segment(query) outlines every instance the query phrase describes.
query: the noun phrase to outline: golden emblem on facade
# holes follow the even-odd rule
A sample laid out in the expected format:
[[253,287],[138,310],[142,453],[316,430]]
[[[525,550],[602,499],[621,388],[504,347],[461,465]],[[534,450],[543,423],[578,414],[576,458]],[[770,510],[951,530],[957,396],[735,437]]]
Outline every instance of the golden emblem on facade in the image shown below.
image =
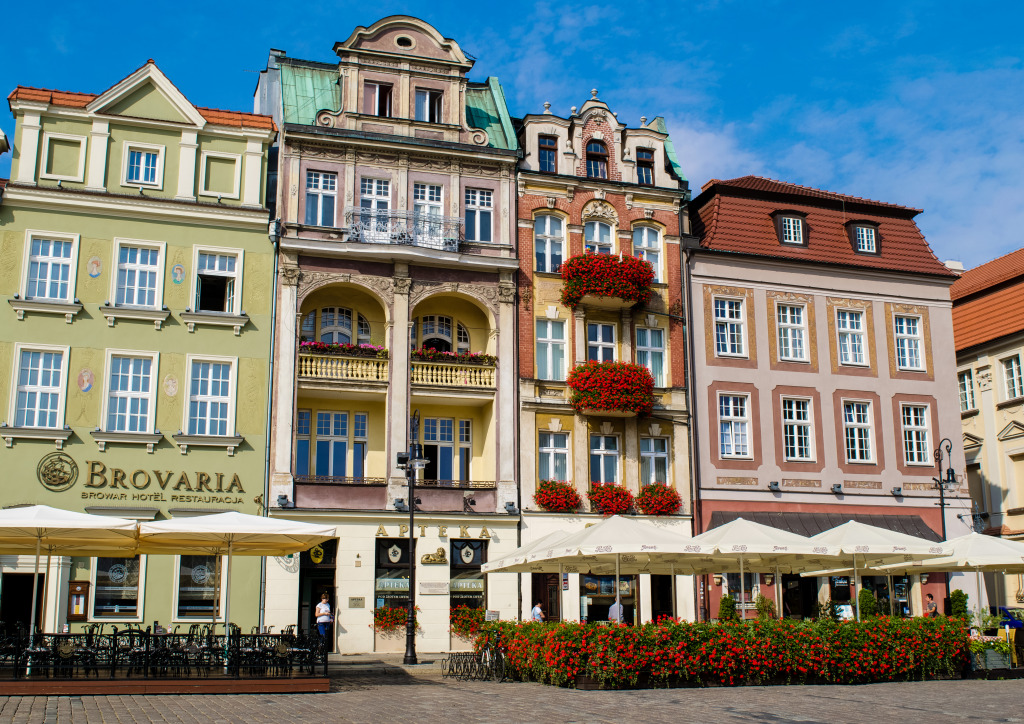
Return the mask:
[[60,492],[70,489],[76,481],[78,476],[78,466],[70,456],[62,452],[53,452],[43,457],[37,467],[37,478],[44,487],[53,492]]
[[444,547],[439,547],[435,553],[426,553],[421,558],[421,564],[448,564]]
[[310,559],[314,564],[318,564],[322,562],[325,554],[324,549],[320,545],[316,545],[309,550]]

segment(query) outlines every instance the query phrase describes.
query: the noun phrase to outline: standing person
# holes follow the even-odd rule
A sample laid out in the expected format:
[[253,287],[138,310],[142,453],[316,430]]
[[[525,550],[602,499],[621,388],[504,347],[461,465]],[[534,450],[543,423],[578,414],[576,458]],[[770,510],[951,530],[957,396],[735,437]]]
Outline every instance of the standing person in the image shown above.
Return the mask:
[[539,600],[533,608],[531,614],[531,620],[534,622],[543,622],[546,617],[543,611],[541,602]]
[[931,593],[926,594],[925,611],[925,617],[938,617],[937,605]]
[[610,623],[621,624],[623,620],[624,612],[623,606],[618,598],[609,607],[608,620]]
[[333,616],[331,612],[331,607],[329,603],[329,596],[326,592],[322,594],[320,603],[318,603],[315,610],[317,626],[321,637],[326,637],[328,624],[333,623]]

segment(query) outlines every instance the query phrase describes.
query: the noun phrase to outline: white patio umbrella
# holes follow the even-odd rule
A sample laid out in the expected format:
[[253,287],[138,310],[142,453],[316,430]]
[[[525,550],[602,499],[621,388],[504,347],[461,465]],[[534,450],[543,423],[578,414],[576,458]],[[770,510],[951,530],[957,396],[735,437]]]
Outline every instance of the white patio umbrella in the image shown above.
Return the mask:
[[976,573],[978,589],[977,611],[981,611],[981,588],[980,577],[983,572],[1016,573],[1024,573],[1024,543],[973,532],[941,544],[942,556],[881,566],[876,569],[889,574],[909,574],[925,572],[959,573],[971,571]]
[[[902,563],[928,558],[933,558],[944,553],[940,543],[851,520],[845,523],[811,537],[812,542],[835,546],[839,549],[840,561],[846,566],[851,559],[854,576],[854,587],[853,594],[855,599],[857,620],[861,618],[859,598],[859,570],[865,568],[876,568],[885,564]],[[821,571],[802,573],[806,576],[821,574]]]
[[563,531],[555,531],[528,543],[500,558],[483,564],[482,569],[484,573],[500,571],[501,572],[522,572],[527,570],[526,565],[530,555],[539,551],[551,549],[556,542],[567,537],[569,534]]
[[[276,518],[249,515],[236,512],[214,514],[143,523],[139,525],[139,552],[152,554],[202,553],[227,556],[227,590],[225,600],[225,624],[230,623],[231,565],[233,555],[277,556],[297,553],[337,536],[336,528]],[[214,622],[216,619],[216,604],[214,604]]]
[[44,546],[49,553],[58,552],[64,554],[85,556],[98,555],[114,556],[118,555],[131,556],[135,554],[137,525],[133,520],[69,511],[42,505],[0,509],[0,554],[25,554],[34,550],[35,559],[30,620],[30,638],[34,639],[40,552]]

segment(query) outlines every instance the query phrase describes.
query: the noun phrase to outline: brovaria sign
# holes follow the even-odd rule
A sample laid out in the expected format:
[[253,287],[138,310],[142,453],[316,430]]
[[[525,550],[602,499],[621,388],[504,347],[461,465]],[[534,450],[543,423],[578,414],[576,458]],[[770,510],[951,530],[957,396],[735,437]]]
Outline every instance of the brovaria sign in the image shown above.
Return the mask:
[[[83,482],[82,499],[161,502],[239,504],[243,503],[244,488],[239,474],[214,473],[165,470],[147,470],[142,468],[130,471],[114,467],[108,467],[104,462],[86,460],[87,471],[82,471]],[[53,492],[63,492],[71,489],[81,474],[75,460],[62,451],[44,456],[37,467],[37,477],[43,486]]]

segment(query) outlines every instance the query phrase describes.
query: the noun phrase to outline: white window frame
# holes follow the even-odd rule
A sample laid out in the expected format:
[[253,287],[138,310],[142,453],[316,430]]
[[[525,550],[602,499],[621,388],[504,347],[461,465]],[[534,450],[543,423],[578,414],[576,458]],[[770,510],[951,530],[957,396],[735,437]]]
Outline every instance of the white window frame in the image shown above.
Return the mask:
[[[808,325],[807,304],[801,304],[776,302],[776,318],[778,357],[779,361],[794,362],[808,362]],[[801,349],[801,355],[796,355],[792,353],[794,339],[799,341]],[[800,322],[794,324],[792,310],[799,310]],[[782,313],[783,309],[788,310],[784,321]]]
[[[158,380],[159,382],[159,352],[118,349],[107,349],[105,356],[103,391],[104,395],[102,400],[100,428],[105,432],[130,432],[134,434],[150,434],[154,432],[155,426]],[[144,430],[135,431],[121,430],[112,430],[108,425],[109,406],[111,394],[110,385],[110,376],[112,368],[112,360],[115,356],[122,357],[151,360],[149,393],[144,396],[148,401],[148,410],[146,426]]]
[[[312,197],[316,197],[317,210],[316,219],[319,223],[311,225],[335,228],[337,224],[338,202],[337,204],[338,176],[337,172],[324,171],[313,169],[307,169],[305,179],[304,214],[308,214],[309,204]],[[328,219],[324,218],[323,198],[327,196],[332,197],[334,201],[332,218]],[[333,188],[326,189],[324,182],[329,177],[333,179]],[[310,188],[311,174],[316,174],[316,186]],[[303,216],[304,224],[307,216]]]
[[[894,341],[897,366],[900,370],[921,371],[926,370],[926,364],[924,358],[923,329],[923,318],[919,315],[893,314],[893,325]],[[899,320],[904,320],[904,330],[907,329],[905,322],[913,320],[916,326],[916,333],[912,334],[905,331],[901,332],[899,326]],[[916,366],[907,363],[911,352],[916,352],[917,362]]]
[[199,257],[200,253],[216,255],[236,256],[235,272],[231,274],[218,272],[215,276],[229,277],[234,279],[234,286],[232,308],[223,313],[239,315],[241,311],[242,294],[244,270],[244,250],[240,248],[217,247],[207,246],[193,246],[191,297],[192,303],[191,307],[194,312],[198,312],[198,297]]
[[[565,241],[565,235],[566,223],[563,217],[552,214],[541,214],[534,218],[534,263],[537,272],[546,273],[559,273],[561,264],[564,263],[566,246]],[[540,241],[544,243],[544,251],[542,257],[544,261],[544,269],[539,268],[537,248]],[[558,256],[562,261],[556,266],[552,258],[552,245],[558,243],[560,251]],[[551,230],[552,222],[557,222],[559,226],[559,232],[556,236]],[[538,223],[543,223],[543,232],[538,232]]]
[[[466,227],[466,240],[476,243],[491,243],[495,242],[494,233],[494,217],[495,213],[494,200],[495,193],[493,189],[485,188],[471,188],[467,187],[464,191]],[[470,225],[468,219],[470,210],[474,212],[473,235],[471,239],[470,235]],[[488,239],[483,239],[483,231],[486,226]],[[481,220],[484,214],[488,215],[486,225]]]
[[[38,177],[42,179],[66,181],[79,183],[84,182],[85,174],[86,150],[88,140],[86,136],[62,133],[44,132],[42,139],[42,151]],[[46,169],[49,161],[50,145],[51,140],[77,141],[79,145],[79,154],[77,171],[75,175],[69,176],[47,173]]]
[[194,433],[190,432],[190,410],[192,398],[191,387],[192,372],[193,364],[197,362],[206,362],[222,364],[227,363],[231,365],[231,372],[229,386],[226,437],[232,437],[237,433],[236,420],[238,377],[238,357],[191,354],[186,355],[185,391],[182,429],[185,435],[191,436],[216,438],[225,436]]
[[[221,556],[220,569],[220,599],[216,608],[216,618],[207,615],[182,617],[178,614],[179,606],[180,554],[175,554],[174,559],[174,565],[172,570],[173,582],[171,618],[171,623],[200,623],[213,620],[223,622],[225,613],[226,593],[226,575],[227,563],[226,556]],[[208,555],[201,553],[196,553],[188,555]]]
[[[413,100],[414,104],[414,118],[417,122],[432,123],[444,123],[444,98],[445,94],[443,90],[432,88],[425,88],[417,87],[414,91],[414,96]],[[420,104],[420,94],[424,94],[426,101],[425,112],[426,118],[419,118]],[[432,119],[430,117],[435,109],[435,100],[436,102],[436,118]]]
[[798,216],[791,216],[783,215],[780,219],[780,239],[781,243],[789,245],[798,245],[802,246],[805,244],[804,233],[804,219]]
[[[811,398],[803,397],[785,396],[780,399],[780,406],[782,429],[783,459],[788,462],[798,462],[802,463],[815,462],[816,456],[814,429],[814,419],[813,402]],[[787,428],[792,428],[794,440],[799,440],[799,428],[803,429],[805,434],[807,455],[803,456],[788,454],[788,441],[790,436]],[[806,419],[800,419],[798,415],[787,416],[787,403],[806,403]],[[795,444],[794,449],[799,453],[799,444]],[[792,411],[796,412],[795,404]]]
[[[712,300],[712,308],[715,355],[721,357],[748,358],[746,335],[746,298],[715,296]],[[728,316],[718,317],[718,302],[724,302],[728,313],[730,304],[739,304],[740,318],[733,318]],[[739,351],[733,351],[734,345],[728,341],[726,351],[721,350],[719,342],[719,328],[723,327],[728,340],[735,336],[739,341]]]
[[[354,418],[348,410],[318,409],[312,421],[312,430],[315,434],[315,444],[311,445],[310,463],[315,475],[321,477],[346,478],[350,477],[352,453],[352,438]],[[328,460],[328,471],[322,471],[317,468],[318,449],[320,442],[325,442],[331,445]],[[339,471],[333,469],[334,465],[333,442],[344,442],[345,448],[343,470]],[[320,426],[321,416],[327,416],[329,433],[320,433]],[[342,434],[334,434],[336,417],[344,419]]]
[[[162,145],[145,143],[125,140],[123,144],[121,178],[121,186],[131,188],[146,188],[158,190],[163,190],[164,170],[164,163],[166,147]],[[130,153],[132,149],[149,152],[153,151],[157,152],[156,183],[148,183],[140,181],[129,181],[128,176]]]
[[1022,370],[1022,364],[1021,355],[1018,353],[1001,359],[1000,362],[1002,366],[1004,389],[1006,396],[1005,400],[1011,400],[1024,396],[1024,370]]
[[69,361],[70,347],[54,345],[19,343],[15,342],[11,393],[9,403],[8,421],[11,426],[16,426],[17,416],[17,399],[19,387],[20,369],[20,356],[23,351],[50,353],[61,353],[61,382],[58,391],[57,420],[54,427],[32,426],[28,429],[59,430],[64,428],[65,422]]
[[[537,439],[538,451],[537,470],[538,480],[555,479],[542,477],[540,472],[541,468],[541,459],[547,457],[549,471],[554,471],[557,467],[556,463],[558,455],[564,455],[565,460],[566,482],[573,476],[569,464],[570,459],[571,441],[570,433],[566,431],[539,430]],[[557,447],[554,443],[555,437],[560,435],[565,435],[565,447]],[[541,444],[545,435],[549,436],[551,444],[547,446]]]
[[[199,195],[216,198],[235,199],[240,198],[242,162],[242,154],[216,151],[202,151],[200,162],[200,174]],[[235,164],[233,187],[231,193],[216,192],[206,190],[207,158],[217,158],[233,160]]]
[[[95,603],[97,588],[96,580],[97,574],[97,557],[92,557],[90,568],[90,588],[87,613],[88,622],[95,623],[141,622],[145,620],[145,594],[146,572],[148,556],[144,554],[139,554],[139,573],[138,602],[136,616],[95,616]],[[128,558],[128,556],[98,556],[108,558]]]
[[[395,84],[378,81],[366,80],[363,83],[363,88],[364,96],[372,85],[373,91],[373,103],[374,113],[368,114],[375,117],[388,118],[393,117],[394,107]],[[386,86],[389,90],[385,111],[384,115],[380,113],[380,89]],[[365,106],[365,99],[364,104],[361,108]]]
[[[659,327],[636,326],[636,355],[637,363],[648,369],[654,379],[655,387],[661,388],[665,386],[666,372],[666,348],[667,330]],[[661,376],[655,374],[651,360],[654,354],[661,355]],[[662,345],[657,347],[651,345],[650,341],[652,337],[651,332],[660,332],[662,340]],[[642,345],[640,341],[641,332],[646,332],[647,344]],[[646,355],[646,361],[641,361],[641,355]]]
[[[601,254],[614,254],[616,238],[615,230],[611,225],[604,222],[591,220],[584,223],[584,248],[586,252]],[[602,241],[600,233],[602,227],[607,228],[608,232],[608,237],[606,241]],[[595,230],[591,232],[592,238],[588,240],[587,235],[589,229]]]
[[[621,436],[617,434],[608,435],[600,434],[591,434],[589,438],[588,475],[590,484],[622,484],[622,443]],[[604,461],[605,457],[613,457],[615,461],[615,479],[611,481],[604,480]],[[600,472],[601,480],[593,480],[592,459],[595,455],[601,457]],[[606,447],[608,438],[616,440],[614,452]],[[600,446],[595,449],[594,444],[594,438],[600,438]]]
[[857,252],[861,253],[874,254],[878,254],[877,237],[877,232],[874,227],[862,225],[858,225],[854,227],[855,246]]
[[[753,454],[751,430],[751,396],[747,393],[742,393],[723,391],[718,393],[716,400],[716,413],[719,431],[718,437],[719,451],[719,458],[724,459],[748,460],[753,459]],[[733,402],[729,402],[730,414],[722,415],[722,398],[743,399],[743,410],[741,415],[733,414],[732,410],[735,406]],[[729,425],[729,442],[727,447],[725,432],[725,425]],[[740,440],[744,451],[738,453]]]
[[[564,381],[566,373],[566,320],[536,319],[535,323],[537,366],[538,379],[547,380]],[[560,324],[563,338],[559,339],[549,336],[541,336],[539,326],[545,325],[545,334],[550,335],[554,326]],[[560,346],[562,350],[560,370],[554,369],[553,352],[555,346]],[[541,367],[539,363],[542,352],[542,347],[550,377],[540,376]]]
[[[613,355],[610,360],[601,359],[601,354],[596,361],[601,362],[614,361],[618,361],[618,340],[617,336],[618,330],[618,325],[614,323],[598,322],[588,322],[586,328],[587,336],[586,340],[587,360],[590,360],[590,351],[593,346],[599,350],[610,349]],[[609,327],[612,329],[612,342],[607,342],[600,340],[593,342],[589,339],[589,331],[591,326],[596,326],[600,328]]]
[[[633,255],[651,263],[654,273],[654,283],[663,282],[662,271],[663,248],[661,231],[656,227],[648,225],[639,225],[634,227],[632,237]],[[652,252],[655,256],[655,261],[651,262],[649,256]],[[652,234],[654,238],[654,245],[649,244]],[[638,244],[638,233],[642,243]]]
[[[853,399],[842,399],[840,407],[841,421],[843,433],[843,441],[844,461],[849,464],[874,464],[876,460],[876,453],[874,409],[874,404],[871,400]],[[850,458],[847,436],[849,430],[863,430],[867,433],[858,433],[858,437],[864,434],[868,444],[869,457],[863,458]],[[866,422],[848,421],[846,415],[846,405],[864,405],[866,409]]]
[[[840,365],[848,366],[869,367],[870,353],[866,326],[868,322],[868,316],[865,309],[835,308],[835,322],[838,359]],[[855,330],[847,326],[841,326],[840,314],[852,314],[859,315],[860,321],[860,328]],[[862,361],[855,361],[851,358],[845,359],[848,353],[853,351],[852,345],[854,338],[859,338]],[[849,339],[849,351],[844,344],[844,336]]]
[[[660,436],[640,436],[639,441],[640,471],[640,487],[656,483],[671,486],[671,442],[668,437]],[[665,459],[665,473],[666,479],[662,481],[654,480],[644,480],[644,459],[650,460],[649,467],[653,478],[656,474],[656,460]],[[663,452],[657,450],[643,451],[645,440],[665,442],[665,451]]]
[[[52,232],[30,229],[26,231],[25,250],[23,261],[20,292],[23,299],[34,302],[73,303],[76,297],[77,271],[78,258],[80,246],[80,234]],[[31,265],[31,255],[32,243],[34,239],[67,242],[71,242],[72,247],[71,256],[68,260],[70,266],[68,284],[68,296],[64,300],[50,297],[29,297],[28,292],[29,273]]]
[[[166,248],[165,242],[115,237],[113,241],[113,258],[110,288],[110,302],[112,308],[143,309],[149,309],[162,310],[165,280]],[[120,250],[121,246],[133,246],[154,249],[158,249],[157,280],[154,298],[153,306],[127,305],[117,305],[118,278]]]
[[[899,407],[900,425],[904,464],[910,466],[925,466],[930,467],[935,465],[930,456],[931,451],[930,416],[930,408],[929,404],[913,403],[901,403]],[[905,412],[910,408],[923,411],[920,422],[912,420],[909,425],[905,417]],[[916,456],[911,454],[916,447]]]
[[976,404],[973,369],[969,368],[964,370],[958,371],[958,386],[960,406],[961,412],[969,412],[977,409]]

